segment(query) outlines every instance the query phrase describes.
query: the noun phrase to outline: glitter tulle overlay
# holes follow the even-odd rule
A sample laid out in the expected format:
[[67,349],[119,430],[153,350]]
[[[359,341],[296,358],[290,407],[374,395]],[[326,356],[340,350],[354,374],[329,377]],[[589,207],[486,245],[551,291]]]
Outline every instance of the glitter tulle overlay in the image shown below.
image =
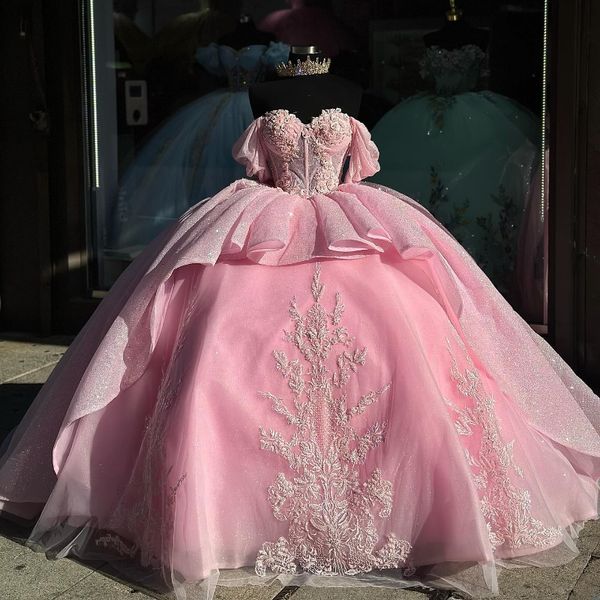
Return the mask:
[[12,438],[0,464],[0,509],[35,523],[28,544],[52,557],[73,556],[107,561],[125,578],[159,591],[172,590],[177,598],[211,598],[216,585],[268,584],[277,578],[286,584],[411,586],[420,584],[457,588],[477,597],[497,593],[497,568],[518,565],[558,565],[576,556],[575,540],[582,521],[596,518],[600,469],[600,401],[541,338],[518,317],[458,243],[417,203],[393,190],[359,182],[377,170],[377,151],[363,125],[337,110],[326,110],[307,125],[282,109],[255,120],[233,149],[236,157],[259,182],[243,178],[191,210],[150,245],[118,281],[58,365]]

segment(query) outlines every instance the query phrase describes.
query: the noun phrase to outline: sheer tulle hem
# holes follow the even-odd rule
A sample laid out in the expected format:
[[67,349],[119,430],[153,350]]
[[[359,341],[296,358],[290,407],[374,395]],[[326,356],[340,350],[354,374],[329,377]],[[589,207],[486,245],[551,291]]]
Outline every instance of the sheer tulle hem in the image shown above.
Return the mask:
[[[575,523],[564,529],[561,543],[539,552],[484,562],[446,562],[435,564],[412,565],[408,568],[376,570],[351,576],[325,576],[308,573],[256,575],[254,565],[220,565],[198,580],[187,580],[175,566],[142,560],[135,544],[108,530],[96,530],[92,519],[75,527],[65,522],[41,533],[39,524],[27,541],[27,546],[53,560],[71,557],[97,564],[103,562],[100,570],[121,579],[129,585],[176,600],[209,600],[214,596],[216,585],[231,588],[246,586],[307,586],[327,588],[358,588],[362,587],[401,588],[433,588],[455,590],[472,598],[492,597],[499,593],[498,578],[502,569],[533,567],[547,568],[564,565],[580,554],[575,543],[585,523]],[[190,552],[183,560],[188,564],[194,562],[194,553]]]

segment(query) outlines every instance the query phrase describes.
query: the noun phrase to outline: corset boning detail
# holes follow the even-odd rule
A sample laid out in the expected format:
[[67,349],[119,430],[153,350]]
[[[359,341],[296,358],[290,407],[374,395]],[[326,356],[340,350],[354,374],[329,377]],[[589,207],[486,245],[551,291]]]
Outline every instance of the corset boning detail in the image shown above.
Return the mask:
[[268,113],[263,117],[262,142],[272,174],[274,185],[285,191],[307,197],[319,193],[326,193],[334,190],[339,186],[342,170],[352,138],[352,129],[349,117],[338,109],[326,109],[308,124],[302,123],[297,116],[282,108]]

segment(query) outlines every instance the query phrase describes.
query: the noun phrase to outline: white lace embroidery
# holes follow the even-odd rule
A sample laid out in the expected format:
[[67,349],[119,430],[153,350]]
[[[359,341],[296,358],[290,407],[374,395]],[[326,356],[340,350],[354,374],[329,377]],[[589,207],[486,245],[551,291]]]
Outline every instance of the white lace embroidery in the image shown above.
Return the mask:
[[450,340],[446,341],[451,360],[451,375],[461,395],[472,402],[461,407],[446,399],[446,403],[455,415],[455,429],[460,436],[480,436],[479,456],[474,456],[464,447],[466,460],[471,469],[473,481],[480,494],[480,507],[487,526],[491,545],[495,549],[505,544],[514,549],[524,546],[545,547],[555,544],[562,536],[560,529],[546,526],[531,515],[531,500],[529,491],[516,486],[511,479],[511,473],[520,478],[524,477],[522,469],[515,463],[513,454],[514,440],[504,443],[495,411],[495,399],[484,390],[479,373],[468,354],[464,352],[466,364],[463,372],[459,367]]
[[[354,339],[340,322],[345,308],[340,295],[336,294],[334,311],[328,314],[319,302],[324,290],[317,264],[311,287],[314,303],[303,317],[300,313],[296,301],[292,300],[289,312],[295,328],[285,336],[300,352],[309,369],[298,359],[289,359],[283,351],[274,351],[276,367],[287,381],[294,399],[287,401],[269,392],[261,393],[272,402],[274,410],[296,429],[289,442],[277,431],[260,429],[261,447],[284,457],[295,476],[290,480],[281,472],[269,488],[268,496],[276,519],[289,522],[289,537],[264,543],[257,557],[255,568],[258,575],[265,575],[268,569],[276,573],[295,573],[299,570],[319,575],[354,574],[404,565],[411,549],[410,543],[391,534],[377,551],[378,535],[375,525],[374,506],[379,505],[378,515],[383,518],[390,516],[392,505],[392,486],[376,468],[367,480],[361,482],[356,466],[364,463],[369,451],[384,442],[386,423],[375,422],[360,436],[351,425],[352,418],[363,413],[390,389],[390,383],[363,396],[351,407],[344,388],[351,376],[366,360],[367,348],[351,349]],[[332,374],[325,363],[334,346],[342,346],[343,350],[336,358],[336,369]]]

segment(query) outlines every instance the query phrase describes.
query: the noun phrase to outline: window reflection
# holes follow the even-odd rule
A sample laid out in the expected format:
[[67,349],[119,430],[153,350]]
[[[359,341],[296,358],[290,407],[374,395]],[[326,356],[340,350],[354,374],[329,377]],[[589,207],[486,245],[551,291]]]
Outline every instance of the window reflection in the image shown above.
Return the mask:
[[[97,66],[111,72],[98,80],[99,156],[104,168],[91,213],[98,288],[106,289],[150,240],[192,206],[244,175],[230,155],[233,142],[253,119],[246,90],[253,82],[272,77],[273,66],[287,57],[288,44],[317,43],[333,60],[332,72],[357,81],[365,88],[360,118],[370,128],[381,153],[381,172],[372,180],[401,191],[423,204],[454,234],[518,311],[532,322],[543,323],[546,294],[547,198],[542,198],[542,178],[546,171],[541,139],[544,0],[446,2],[441,0],[397,1],[231,1],[114,0],[112,8],[96,6],[95,27],[104,31],[97,35]],[[110,48],[99,47],[111,38]],[[103,84],[110,75],[114,85]]]

